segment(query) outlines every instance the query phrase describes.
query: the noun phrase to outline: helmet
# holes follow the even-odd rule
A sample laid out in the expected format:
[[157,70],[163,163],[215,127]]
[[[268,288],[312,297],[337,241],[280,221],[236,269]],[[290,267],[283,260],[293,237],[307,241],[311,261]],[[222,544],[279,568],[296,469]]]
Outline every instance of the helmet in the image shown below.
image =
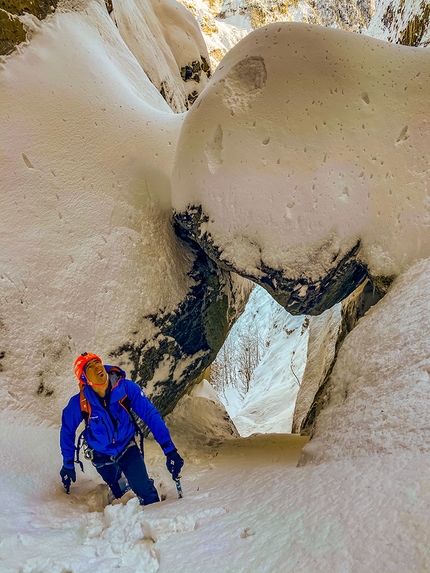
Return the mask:
[[81,382],[86,383],[87,381],[85,374],[85,368],[88,362],[95,359],[102,363],[101,359],[97,354],[84,352],[75,360],[74,367],[74,372],[80,383]]

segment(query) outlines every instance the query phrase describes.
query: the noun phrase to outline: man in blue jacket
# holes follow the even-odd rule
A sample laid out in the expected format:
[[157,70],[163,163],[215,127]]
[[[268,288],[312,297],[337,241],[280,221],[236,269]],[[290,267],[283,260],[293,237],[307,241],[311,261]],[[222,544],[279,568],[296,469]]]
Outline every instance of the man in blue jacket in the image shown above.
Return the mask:
[[65,490],[69,492],[71,481],[76,482],[76,473],[74,468],[76,431],[81,421],[85,420],[86,426],[83,434],[87,450],[86,456],[90,459],[100,475],[109,486],[115,498],[119,498],[125,493],[120,481],[124,474],[130,487],[138,497],[141,504],[146,505],[159,501],[158,493],[147,472],[142,454],[134,438],[136,427],[130,413],[130,408],[146,424],[166,456],[166,465],[173,478],[177,479],[184,462],[173,444],[168,430],[159,412],[144,394],[139,386],[125,377],[125,372],[118,367],[104,365],[99,357],[92,353],[84,353],[75,360],[74,371],[79,381],[80,392],[72,397],[63,412],[60,434],[60,445],[63,458],[63,466],[60,473]]

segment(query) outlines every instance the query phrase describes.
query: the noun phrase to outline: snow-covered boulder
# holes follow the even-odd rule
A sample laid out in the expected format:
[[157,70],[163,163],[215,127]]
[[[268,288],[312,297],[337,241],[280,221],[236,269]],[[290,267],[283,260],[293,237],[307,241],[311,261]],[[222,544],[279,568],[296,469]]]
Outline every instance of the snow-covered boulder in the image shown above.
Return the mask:
[[430,128],[430,51],[394,45],[362,35],[297,23],[279,23],[262,28],[248,35],[227,54],[205,90],[184,121],[176,153],[172,184],[177,219],[217,263],[253,280],[268,290],[289,312],[318,314],[348,296],[364,279],[367,273],[373,277],[390,277],[404,272],[416,259],[430,255],[430,243],[428,203]]
[[368,311],[346,338],[340,350],[329,381],[326,406],[320,413],[316,422],[313,438],[303,450],[300,464],[321,462],[383,453],[394,454],[403,451],[430,452],[430,446],[430,348],[428,336],[428,327],[430,320],[430,307],[427,293],[430,276],[430,259],[417,262],[407,273],[397,279],[385,297]]
[[187,461],[192,461],[199,450],[209,450],[228,438],[240,436],[234,424],[216,393],[207,380],[203,379],[200,383],[194,386],[191,391],[181,398],[173,411],[166,418],[166,423],[174,436],[179,449],[186,457]]
[[203,371],[219,349],[249,290],[244,280],[222,271],[194,244],[178,238],[171,223],[170,177],[174,153],[183,116],[174,114],[126,46],[103,5],[91,1],[83,12],[55,13],[48,22],[36,25],[31,43],[8,57],[1,68],[1,178],[4,191],[1,195],[2,373],[2,407],[19,409],[24,405],[40,417],[57,422],[67,397],[78,389],[72,368],[75,357],[82,351],[95,351],[108,363],[120,363],[164,412],[172,408],[191,381]]

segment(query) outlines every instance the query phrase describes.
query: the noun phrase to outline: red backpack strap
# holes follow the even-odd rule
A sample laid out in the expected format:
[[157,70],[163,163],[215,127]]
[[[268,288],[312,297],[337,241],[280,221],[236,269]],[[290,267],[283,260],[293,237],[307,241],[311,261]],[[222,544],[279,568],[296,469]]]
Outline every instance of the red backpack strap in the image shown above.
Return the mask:
[[87,399],[84,394],[84,384],[80,384],[80,407],[83,420],[84,419],[86,426],[88,425],[90,416],[91,416],[91,405]]

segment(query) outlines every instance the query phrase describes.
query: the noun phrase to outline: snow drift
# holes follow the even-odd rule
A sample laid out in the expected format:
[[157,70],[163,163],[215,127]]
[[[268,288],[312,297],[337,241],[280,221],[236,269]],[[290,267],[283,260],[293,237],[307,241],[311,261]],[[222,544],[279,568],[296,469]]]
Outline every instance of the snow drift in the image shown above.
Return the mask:
[[430,258],[416,263],[407,273],[397,279],[386,296],[362,318],[354,329],[346,338],[340,350],[329,381],[327,404],[318,416],[313,437],[302,453],[301,463],[311,462],[315,463],[332,460],[381,454],[397,455],[405,450],[414,455],[430,451],[430,399],[430,347],[428,337],[428,327],[430,320],[430,306],[426,292],[430,275]]

